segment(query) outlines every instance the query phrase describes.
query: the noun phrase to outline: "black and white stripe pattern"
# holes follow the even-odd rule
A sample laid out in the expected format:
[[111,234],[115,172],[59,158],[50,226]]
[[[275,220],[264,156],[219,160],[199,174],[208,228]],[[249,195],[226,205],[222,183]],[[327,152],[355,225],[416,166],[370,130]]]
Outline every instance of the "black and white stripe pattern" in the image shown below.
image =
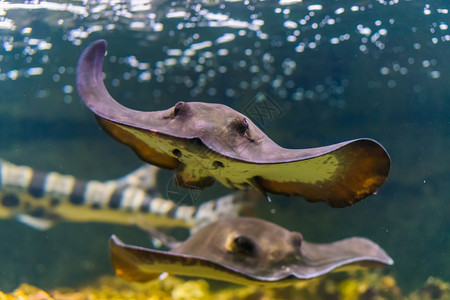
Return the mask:
[[[130,216],[139,214],[150,215],[146,222],[151,224],[155,222],[161,226],[174,224],[186,227],[201,226],[214,221],[223,216],[237,216],[247,201],[239,193],[209,201],[197,207],[193,206],[178,206],[172,201],[161,198],[156,190],[156,176],[158,168],[153,166],[142,167],[130,174],[119,179],[102,182],[93,180],[89,181],[80,180],[70,175],[64,175],[54,172],[45,173],[36,171],[29,167],[23,166],[17,166],[8,162],[0,161],[0,217],[11,217],[17,214],[31,214],[36,211],[44,212],[43,217],[58,215],[59,219],[82,221],[97,221],[102,222],[104,214],[113,212],[117,214],[112,217],[108,217],[109,222],[122,223],[129,223]],[[70,210],[62,208],[70,205]],[[90,217],[83,218],[82,213]],[[92,215],[93,210],[97,211]]]

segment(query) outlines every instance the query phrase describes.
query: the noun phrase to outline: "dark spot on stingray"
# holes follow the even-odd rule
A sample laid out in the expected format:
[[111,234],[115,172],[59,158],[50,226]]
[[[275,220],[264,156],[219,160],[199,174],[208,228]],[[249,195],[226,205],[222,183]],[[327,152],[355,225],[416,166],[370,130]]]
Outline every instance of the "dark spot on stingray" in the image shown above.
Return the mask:
[[20,201],[18,197],[14,194],[6,194],[2,199],[2,205],[5,207],[17,207],[20,203]]
[[231,247],[231,251],[236,254],[248,256],[254,256],[256,253],[256,246],[252,239],[248,237],[244,236],[239,236],[235,238],[234,237],[233,244]]
[[185,110],[186,110],[187,106],[185,102],[180,101],[179,103],[178,101],[174,107],[174,114],[175,118],[177,116]]
[[237,132],[241,135],[244,135],[247,131],[249,128],[248,122],[246,118],[243,118],[237,122],[236,123],[236,128]]
[[291,242],[295,249],[296,248],[300,248],[302,243],[303,237],[301,233],[297,232],[292,232],[291,235],[292,235],[291,240]]
[[213,168],[217,169],[217,168],[221,167],[219,168],[224,168],[224,164],[220,161],[214,161],[212,165],[213,165]]
[[172,153],[175,157],[180,158],[182,156],[182,152],[178,149],[174,149],[173,151],[172,149]]
[[247,119],[244,117],[239,117],[235,119],[230,123],[230,128],[231,130],[236,132],[240,135],[242,136],[246,134],[249,128],[249,125]]

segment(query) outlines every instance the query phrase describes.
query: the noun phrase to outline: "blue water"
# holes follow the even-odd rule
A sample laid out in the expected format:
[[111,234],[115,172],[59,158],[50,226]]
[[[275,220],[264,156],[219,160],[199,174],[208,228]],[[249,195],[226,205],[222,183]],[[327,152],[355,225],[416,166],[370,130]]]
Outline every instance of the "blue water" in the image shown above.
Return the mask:
[[[151,1],[101,4],[91,0],[86,6],[82,1],[63,2],[13,1],[0,4],[0,158],[46,171],[57,171],[88,179],[109,179],[123,175],[141,164],[132,151],[113,140],[99,128],[91,112],[84,107],[76,93],[75,70],[78,57],[89,43],[100,38],[108,40],[108,56],[104,65],[105,82],[111,94],[123,104],[136,109],[153,110],[171,107],[179,100],[189,100],[224,103],[246,114],[280,145],[295,148],[315,147],[360,137],[374,138],[383,144],[391,155],[392,167],[388,179],[378,193],[349,208],[334,209],[322,204],[310,204],[301,199],[272,196],[272,203],[262,203],[261,216],[293,230],[301,231],[308,241],[327,242],[350,236],[365,236],[379,243],[395,260],[395,265],[387,268],[404,290],[416,289],[431,275],[450,281],[448,179],[450,172],[450,118],[449,59],[450,55],[449,6],[447,1],[379,1],[273,1],[211,2]],[[115,225],[60,223],[49,231],[39,232],[13,220],[0,220],[0,290],[11,290],[24,281],[47,288],[85,283],[103,274],[113,274],[108,259],[107,239],[111,233],[120,233],[130,241],[147,238],[138,229]],[[276,113],[254,114],[250,105],[261,98],[276,105]],[[204,200],[223,193],[225,189],[212,188],[203,193]]]

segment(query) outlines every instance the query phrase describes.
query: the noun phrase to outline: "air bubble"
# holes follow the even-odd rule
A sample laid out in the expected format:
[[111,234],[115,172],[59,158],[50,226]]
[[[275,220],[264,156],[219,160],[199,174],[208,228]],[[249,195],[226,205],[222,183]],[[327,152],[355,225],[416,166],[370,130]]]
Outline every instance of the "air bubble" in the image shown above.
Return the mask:
[[431,71],[429,75],[430,75],[431,78],[436,79],[440,78],[441,75],[439,71]]
[[395,80],[392,79],[388,81],[387,84],[389,88],[393,88],[396,87],[397,84]]
[[65,94],[69,94],[73,92],[73,86],[69,85],[64,85],[62,91],[63,89],[63,91]]

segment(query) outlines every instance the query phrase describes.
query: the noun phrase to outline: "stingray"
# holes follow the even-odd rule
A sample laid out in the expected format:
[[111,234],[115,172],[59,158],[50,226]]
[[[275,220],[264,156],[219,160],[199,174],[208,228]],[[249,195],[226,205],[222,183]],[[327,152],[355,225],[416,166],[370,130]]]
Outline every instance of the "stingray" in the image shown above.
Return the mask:
[[334,207],[343,207],[351,205],[372,194],[384,183],[390,169],[390,158],[383,146],[371,139],[364,138],[351,140],[328,146],[306,149],[286,149],[276,144],[266,135],[246,116],[225,105],[200,102],[179,102],[173,107],[166,110],[145,112],[127,108],[118,103],[108,92],[103,81],[102,67],[106,49],[106,41],[98,40],[89,45],[79,59],[77,71],[77,86],[79,94],[88,108],[93,111],[101,127],[120,142],[131,147],[141,159],[151,164],[164,168],[176,170],[176,181],[179,185],[190,188],[203,188],[210,185],[216,180],[232,189],[244,189],[250,186],[264,194],[271,193],[292,196],[301,196],[312,202],[322,201]]
[[185,242],[177,242],[171,241],[163,236],[162,240],[171,247],[170,251],[155,250],[124,244],[114,234],[110,240],[111,259],[117,275],[127,280],[143,282],[157,278],[161,273],[166,272],[176,275],[207,278],[246,285],[264,285],[281,286],[290,284],[298,280],[305,280],[320,276],[330,272],[365,266],[393,265],[393,261],[381,247],[366,238],[354,237],[330,243],[317,244],[304,241],[301,233],[289,231],[275,224],[260,219],[247,217],[238,217],[219,220],[204,227],[192,235]]

